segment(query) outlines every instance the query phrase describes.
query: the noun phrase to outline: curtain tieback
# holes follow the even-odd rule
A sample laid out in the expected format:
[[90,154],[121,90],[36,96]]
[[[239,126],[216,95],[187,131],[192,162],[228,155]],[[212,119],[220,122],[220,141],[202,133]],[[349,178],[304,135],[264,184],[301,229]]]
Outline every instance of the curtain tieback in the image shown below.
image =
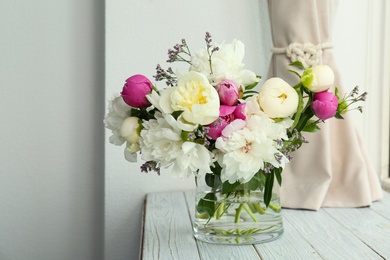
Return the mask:
[[297,61],[301,62],[305,68],[311,66],[318,64],[321,60],[322,56],[322,51],[325,49],[329,49],[334,46],[329,42],[321,43],[317,45],[313,44],[309,42],[307,43],[292,43],[285,48],[277,48],[275,47],[271,49],[274,54],[285,54],[292,62]]

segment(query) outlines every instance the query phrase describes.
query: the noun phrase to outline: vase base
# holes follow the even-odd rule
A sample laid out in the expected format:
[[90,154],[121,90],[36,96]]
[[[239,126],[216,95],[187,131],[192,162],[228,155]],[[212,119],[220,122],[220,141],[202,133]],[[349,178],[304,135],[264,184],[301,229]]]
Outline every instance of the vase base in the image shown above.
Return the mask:
[[283,233],[283,227],[280,227],[280,229],[274,230],[272,232],[268,232],[264,233],[248,235],[248,236],[243,235],[239,236],[231,235],[232,236],[226,235],[216,235],[198,232],[195,231],[194,236],[197,239],[204,242],[215,244],[238,245],[242,245],[257,244],[269,242],[278,239]]

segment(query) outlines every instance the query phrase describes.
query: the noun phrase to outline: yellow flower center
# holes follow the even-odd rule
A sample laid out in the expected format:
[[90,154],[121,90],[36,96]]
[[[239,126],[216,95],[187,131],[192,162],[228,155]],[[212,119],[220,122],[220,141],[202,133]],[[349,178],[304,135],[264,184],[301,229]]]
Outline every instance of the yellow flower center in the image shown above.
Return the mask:
[[281,104],[287,99],[287,95],[284,93],[283,93],[277,97],[281,100]]
[[184,110],[185,108],[189,110],[190,111],[192,111],[192,106],[195,104],[206,104],[207,102],[207,96],[203,94],[205,90],[204,86],[199,82],[193,81],[189,81],[191,82],[187,82],[184,86],[177,87],[175,91],[173,91],[172,95],[174,95],[174,100],[176,100],[176,108],[179,110]]

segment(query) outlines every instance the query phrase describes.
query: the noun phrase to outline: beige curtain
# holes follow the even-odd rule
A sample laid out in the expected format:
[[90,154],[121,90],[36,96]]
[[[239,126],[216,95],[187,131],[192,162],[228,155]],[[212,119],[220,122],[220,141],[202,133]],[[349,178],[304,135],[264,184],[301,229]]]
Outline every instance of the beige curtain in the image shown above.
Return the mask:
[[[293,161],[283,170],[283,181],[281,189],[282,206],[289,208],[301,208],[317,210],[321,207],[357,207],[370,205],[374,201],[382,198],[382,192],[378,176],[370,163],[369,157],[363,145],[361,138],[356,130],[350,117],[346,116],[345,120],[331,119],[320,125],[321,131],[313,134],[305,134],[306,139],[311,143],[302,145],[300,150],[295,153]],[[342,92],[341,78],[333,58],[333,53],[330,47],[332,27],[338,0],[269,0],[268,3],[273,43],[275,47],[270,66],[269,77],[274,76],[281,77],[293,85],[298,82],[298,77],[287,71],[288,65],[291,61],[287,54],[294,59],[299,59],[303,56],[315,58],[307,63],[327,64],[335,71],[336,84]],[[291,55],[291,48],[287,51],[287,47],[294,43],[297,56]],[[319,55],[316,60],[315,54]]]

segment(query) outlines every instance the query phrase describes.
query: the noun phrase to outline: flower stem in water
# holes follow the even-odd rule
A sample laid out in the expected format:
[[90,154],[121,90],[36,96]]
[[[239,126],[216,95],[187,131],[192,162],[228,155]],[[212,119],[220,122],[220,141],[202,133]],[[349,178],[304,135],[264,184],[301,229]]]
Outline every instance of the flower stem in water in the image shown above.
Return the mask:
[[217,210],[216,215],[216,219],[219,220],[224,212],[224,203],[220,203]]
[[258,222],[258,220],[257,219],[255,215],[254,217],[254,215],[250,209],[251,208],[248,208],[245,204],[243,207],[249,215],[250,215],[254,222]]
[[281,206],[280,205],[276,205],[272,203],[270,203],[269,206],[272,210],[276,212],[280,212],[281,210]]
[[261,208],[260,204],[256,203],[254,203],[254,207],[256,208],[257,212],[261,214],[265,214],[265,210],[266,211],[262,206]]
[[240,204],[240,206],[236,209],[236,213],[234,223],[238,223],[241,215],[241,212],[243,208],[244,204]]

